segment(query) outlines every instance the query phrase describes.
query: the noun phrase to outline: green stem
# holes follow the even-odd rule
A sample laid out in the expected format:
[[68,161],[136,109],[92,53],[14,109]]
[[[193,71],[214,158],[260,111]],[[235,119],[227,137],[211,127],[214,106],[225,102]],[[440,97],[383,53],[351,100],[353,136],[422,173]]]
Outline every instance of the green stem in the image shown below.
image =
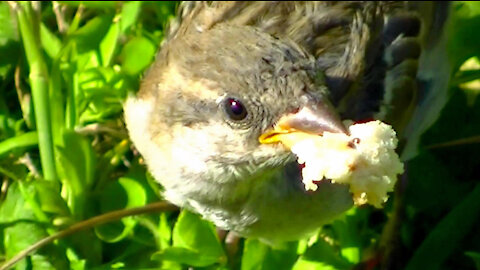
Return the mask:
[[462,145],[471,144],[475,144],[480,143],[480,136],[471,136],[473,137],[461,138],[459,139],[446,142],[434,144],[426,146],[427,149],[434,149],[441,148],[452,147]]
[[54,159],[54,152],[49,103],[49,79],[47,67],[43,58],[43,52],[40,47],[39,26],[38,18],[33,10],[30,2],[18,3],[12,5],[16,11],[17,16],[22,39],[30,70],[29,76],[34,106],[35,117],[38,133],[40,157],[44,178],[48,180],[57,181],[57,176]]
[[72,130],[75,128],[77,121],[77,117],[76,98],[75,98],[77,93],[79,92],[78,87],[78,74],[74,73],[75,74],[71,74],[71,82],[68,90],[68,94],[66,106],[66,120],[65,125],[67,130]]

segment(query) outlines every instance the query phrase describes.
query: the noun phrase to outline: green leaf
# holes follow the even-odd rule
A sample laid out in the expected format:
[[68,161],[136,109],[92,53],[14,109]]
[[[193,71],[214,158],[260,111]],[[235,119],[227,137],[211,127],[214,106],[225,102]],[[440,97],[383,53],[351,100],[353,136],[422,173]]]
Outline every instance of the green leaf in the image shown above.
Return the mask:
[[[457,73],[455,76],[454,81],[452,81],[452,85],[464,84],[465,83],[470,82],[474,80],[480,79],[480,71],[479,69],[475,69],[473,70],[465,70],[457,72]],[[478,64],[478,60],[475,56],[475,58],[469,58],[471,59],[475,59],[477,62]]]
[[[348,211],[340,218],[334,221],[332,225],[333,230],[336,237],[339,241],[339,245],[341,246],[340,253],[344,258],[338,256],[334,258],[338,261],[345,259],[354,264],[359,263],[361,259],[362,237],[365,237],[367,216],[364,210],[365,209],[353,208]],[[323,249],[328,249],[328,244],[321,238],[318,242],[319,247]],[[336,253],[330,245],[330,254],[332,256]],[[319,254],[326,251],[322,251]],[[325,260],[326,258],[321,259]]]
[[120,6],[122,1],[57,1],[62,4],[70,6],[77,7],[81,5],[88,8],[97,9],[113,9],[119,6]]
[[154,58],[157,46],[150,41],[146,38],[142,37],[136,37],[127,42],[123,48],[121,54],[122,60],[122,68],[125,73],[131,75],[138,75],[150,65]]
[[[9,187],[7,195],[5,199],[0,206],[0,221],[3,232],[5,252],[6,258],[11,258],[18,253],[34,243],[47,236],[45,228],[37,219],[30,205],[24,198],[17,181]],[[67,269],[69,268],[64,249],[56,245],[48,245],[40,250],[35,254],[29,256],[18,263],[16,269],[46,269]],[[24,186],[28,194],[35,194],[35,186],[32,184],[28,184]]]
[[209,254],[202,251],[198,251],[180,247],[170,247],[166,249],[156,253],[152,255],[152,260],[162,260],[171,261],[183,264],[185,264],[197,267],[203,267],[211,265],[215,263],[219,262],[219,257],[214,254]]
[[447,29],[450,35],[448,47],[449,54],[454,68],[457,69],[464,61],[473,56],[478,56],[480,52],[479,41],[480,43],[480,37],[478,37],[476,29],[480,23],[479,3],[474,1],[473,2],[465,1],[460,1],[456,2],[452,2],[452,16],[451,23]]
[[[76,60],[75,64],[76,68],[76,73],[72,74],[75,76],[79,76],[82,71],[89,69],[95,68],[99,68],[101,65],[101,60],[100,53],[99,55],[97,48],[83,52],[79,52],[76,56]],[[77,91],[76,93],[75,91],[76,97],[77,98],[81,98],[82,93],[81,91]],[[77,101],[77,103],[81,103],[81,99],[80,101]]]
[[[340,255],[339,251],[329,244],[323,239],[319,239],[315,244],[308,248],[299,261],[304,261],[317,262],[326,267],[330,267],[333,269],[349,269],[354,265]],[[296,269],[301,269],[300,267]]]
[[85,231],[81,231],[74,234],[63,240],[67,249],[67,255],[70,262],[70,268],[78,267],[82,267],[85,263],[89,266],[84,269],[91,269],[91,266],[98,265],[102,262],[102,257],[105,256],[102,249],[102,244],[101,240],[97,237],[93,231],[89,230]]
[[349,268],[338,268],[321,262],[311,261],[306,260],[302,258],[300,258],[295,264],[292,269],[293,270],[342,270],[351,269]]
[[86,106],[78,109],[80,115],[80,123],[88,123],[103,120],[113,116],[117,116],[122,110],[122,101],[126,95],[126,91],[128,88],[125,83],[125,75],[120,74],[110,68],[90,68],[79,74],[79,85],[82,94],[81,98]]
[[70,269],[73,270],[84,270],[88,269],[87,266],[87,261],[85,260],[74,260],[76,261],[71,261],[70,265]]
[[81,53],[98,48],[102,40],[108,32],[112,23],[113,15],[111,14],[105,14],[100,16],[97,16],[90,20],[82,27],[78,29],[78,30],[71,34],[70,38],[77,44],[77,50]]
[[13,137],[0,142],[0,156],[6,154],[15,149],[21,148],[25,148],[35,146],[39,145],[38,144],[38,135],[36,131],[31,131],[33,132],[29,132]]
[[[7,107],[6,109],[7,105],[4,103],[0,103],[0,110],[1,108],[0,117],[0,140],[3,140],[7,138],[15,136],[15,119],[12,118],[8,116]],[[0,102],[2,101],[1,99]]]
[[42,211],[55,214],[62,216],[69,216],[69,211],[68,207],[62,197],[58,187],[53,182],[49,181],[41,180],[37,180],[35,183],[36,195],[37,199]]
[[[112,182],[102,191],[102,196],[100,199],[100,209],[102,213],[104,213],[115,210],[127,208],[138,207],[145,205],[147,201],[147,195],[144,187],[133,179],[122,177],[118,181]],[[126,217],[120,221],[96,227],[95,231],[99,238],[107,242],[117,242],[122,240],[130,234],[138,222],[132,217]]]
[[[198,216],[188,211],[184,210],[181,213],[173,230],[173,248],[168,248],[160,253],[163,259],[174,260],[180,259],[179,254],[183,254],[188,258],[188,262],[184,261],[176,261],[182,263],[186,263],[195,266],[205,266],[217,263],[226,264],[226,258],[221,244],[220,243],[213,225],[207,221],[203,220]],[[167,250],[172,249],[171,252]]]
[[405,269],[409,270],[418,269],[439,269],[441,265],[445,262],[468,232],[469,232],[480,217],[480,188],[480,184],[476,184],[478,185],[466,196],[464,200],[452,209],[449,214],[438,223],[416,251]]
[[457,16],[458,16],[464,19],[477,17],[480,16],[480,3],[473,1],[459,1],[459,2],[455,4],[457,5],[456,8]]
[[40,28],[40,34],[42,45],[42,46],[45,50],[48,56],[52,59],[53,59],[57,58],[61,48],[62,48],[62,44],[58,37],[53,34],[45,25],[45,24],[41,23]]
[[132,1],[123,4],[121,14],[121,32],[125,33],[130,28],[134,25],[137,20],[137,18],[141,9],[142,3],[142,1]]
[[2,1],[0,4],[0,64],[0,78],[5,77],[17,63],[19,55],[21,54],[20,45],[18,41],[17,30],[10,15],[10,9],[6,1]]
[[72,214],[77,218],[82,219],[86,205],[88,193],[89,189],[93,183],[95,171],[96,158],[90,143],[86,138],[72,131],[65,132],[63,137],[65,146],[57,146],[57,166],[61,180],[65,185],[67,193],[67,201]]
[[194,250],[201,250],[208,251],[215,254],[219,254],[223,255],[223,251],[215,230],[214,226],[210,223],[202,219],[197,215],[185,210],[184,209],[179,216],[173,230],[173,242],[174,246],[187,248]]
[[110,66],[116,49],[120,31],[120,27],[119,23],[113,23],[110,27],[103,40],[101,41],[100,46],[101,62],[103,67],[107,67]]
[[263,269],[262,264],[266,256],[269,251],[269,247],[254,239],[246,239],[242,258],[241,269],[244,270],[252,270]]
[[102,212],[106,212],[126,208],[131,208],[138,207],[142,206],[146,204],[146,192],[143,186],[135,180],[130,178],[123,177],[118,179],[118,181],[113,182],[105,189],[105,193],[102,194],[101,209]]
[[[35,220],[35,216],[31,210],[26,203],[24,199],[20,190],[18,182],[14,182],[9,188],[6,197],[0,206],[0,223],[4,224],[9,223],[13,223],[17,219]],[[28,191],[34,192],[33,186],[29,186]],[[21,209],[25,207],[25,212]]]
[[7,2],[0,2],[0,46],[2,46],[9,40],[18,40],[17,29],[16,29],[12,19],[9,6]]
[[480,268],[480,252],[466,252],[465,254],[473,260],[475,264],[476,269],[479,270]]
[[[480,150],[480,144],[474,142],[447,147],[438,147],[443,144],[462,139],[473,137],[478,137],[480,134],[480,125],[478,125],[478,119],[480,119],[480,99],[478,98],[469,106],[466,104],[470,103],[466,94],[454,86],[454,92],[436,124],[423,135],[422,142],[441,162],[440,167],[436,171],[448,171],[453,178],[451,187],[453,190],[457,184],[459,186],[466,182],[478,177],[475,173],[476,168],[480,165],[478,154]],[[433,174],[437,172],[424,171],[420,167],[418,179],[422,179],[422,174]],[[445,184],[438,180],[431,183]]]
[[259,269],[263,270],[286,269],[291,269],[295,263],[298,257],[297,253],[298,247],[298,242],[290,242],[279,244],[273,247],[268,246],[255,239],[248,239],[245,243],[244,252],[241,269],[246,270]]
[[169,223],[167,217],[168,213],[161,213],[158,228],[159,235],[160,239],[159,240],[160,248],[164,249],[165,248],[170,247],[170,245],[172,238],[172,231],[173,231],[172,227]]
[[[432,216],[436,215],[445,208],[449,208],[457,203],[463,198],[465,193],[468,192],[469,187],[461,184],[453,178],[448,165],[443,163],[431,153],[427,152],[422,152],[419,156],[409,162],[409,173],[410,181],[405,194],[407,200],[407,204],[418,212],[427,212]],[[436,168],[427,170],[424,168]],[[442,193],[442,197],[437,195]]]

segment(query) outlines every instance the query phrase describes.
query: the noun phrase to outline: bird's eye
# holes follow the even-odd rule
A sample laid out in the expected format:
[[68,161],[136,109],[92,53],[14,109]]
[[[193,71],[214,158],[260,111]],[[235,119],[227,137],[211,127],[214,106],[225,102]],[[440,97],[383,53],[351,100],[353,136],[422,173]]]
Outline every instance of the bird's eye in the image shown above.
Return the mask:
[[224,107],[227,114],[232,120],[241,120],[245,119],[247,115],[247,111],[245,107],[242,103],[242,102],[237,99],[233,98],[227,98],[225,101]]

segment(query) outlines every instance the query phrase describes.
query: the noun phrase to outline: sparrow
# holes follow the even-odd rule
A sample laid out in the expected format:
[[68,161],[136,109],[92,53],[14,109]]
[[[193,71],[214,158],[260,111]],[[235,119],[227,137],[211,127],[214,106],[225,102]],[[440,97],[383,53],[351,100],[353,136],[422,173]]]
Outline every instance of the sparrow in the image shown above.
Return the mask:
[[365,121],[369,119],[380,119],[391,124],[400,132],[405,126],[410,113],[408,109],[416,95],[416,78],[419,58],[426,44],[422,41],[435,39],[433,21],[443,19],[440,4],[396,2],[185,2],[180,5],[177,18],[171,23],[155,60],[143,79],[138,93],[128,98],[124,106],[126,124],[132,141],[154,177],[164,188],[163,196],[174,204],[199,214],[220,228],[270,243],[294,240],[307,236],[352,207],[352,197],[346,186],[322,180],[316,192],[306,192],[301,180],[301,169],[294,155],[280,143],[263,144],[258,140],[280,121],[285,132],[292,130],[321,135],[325,132],[349,133],[341,120]]

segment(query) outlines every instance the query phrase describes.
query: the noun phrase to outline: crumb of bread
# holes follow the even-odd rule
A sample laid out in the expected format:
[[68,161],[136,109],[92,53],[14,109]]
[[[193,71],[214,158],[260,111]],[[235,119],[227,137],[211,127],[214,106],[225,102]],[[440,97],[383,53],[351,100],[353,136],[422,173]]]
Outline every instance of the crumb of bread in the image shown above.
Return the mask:
[[281,140],[298,158],[298,163],[305,165],[302,171],[302,177],[306,190],[316,190],[318,181],[328,179],[336,183],[348,184],[354,200],[357,205],[368,203],[376,207],[381,207],[388,197],[387,193],[393,190],[398,175],[404,172],[403,165],[395,151],[398,141],[396,134],[392,127],[380,121],[372,121],[366,123],[349,125],[350,136],[345,134],[325,132],[322,136],[313,135],[297,132],[283,135]]

